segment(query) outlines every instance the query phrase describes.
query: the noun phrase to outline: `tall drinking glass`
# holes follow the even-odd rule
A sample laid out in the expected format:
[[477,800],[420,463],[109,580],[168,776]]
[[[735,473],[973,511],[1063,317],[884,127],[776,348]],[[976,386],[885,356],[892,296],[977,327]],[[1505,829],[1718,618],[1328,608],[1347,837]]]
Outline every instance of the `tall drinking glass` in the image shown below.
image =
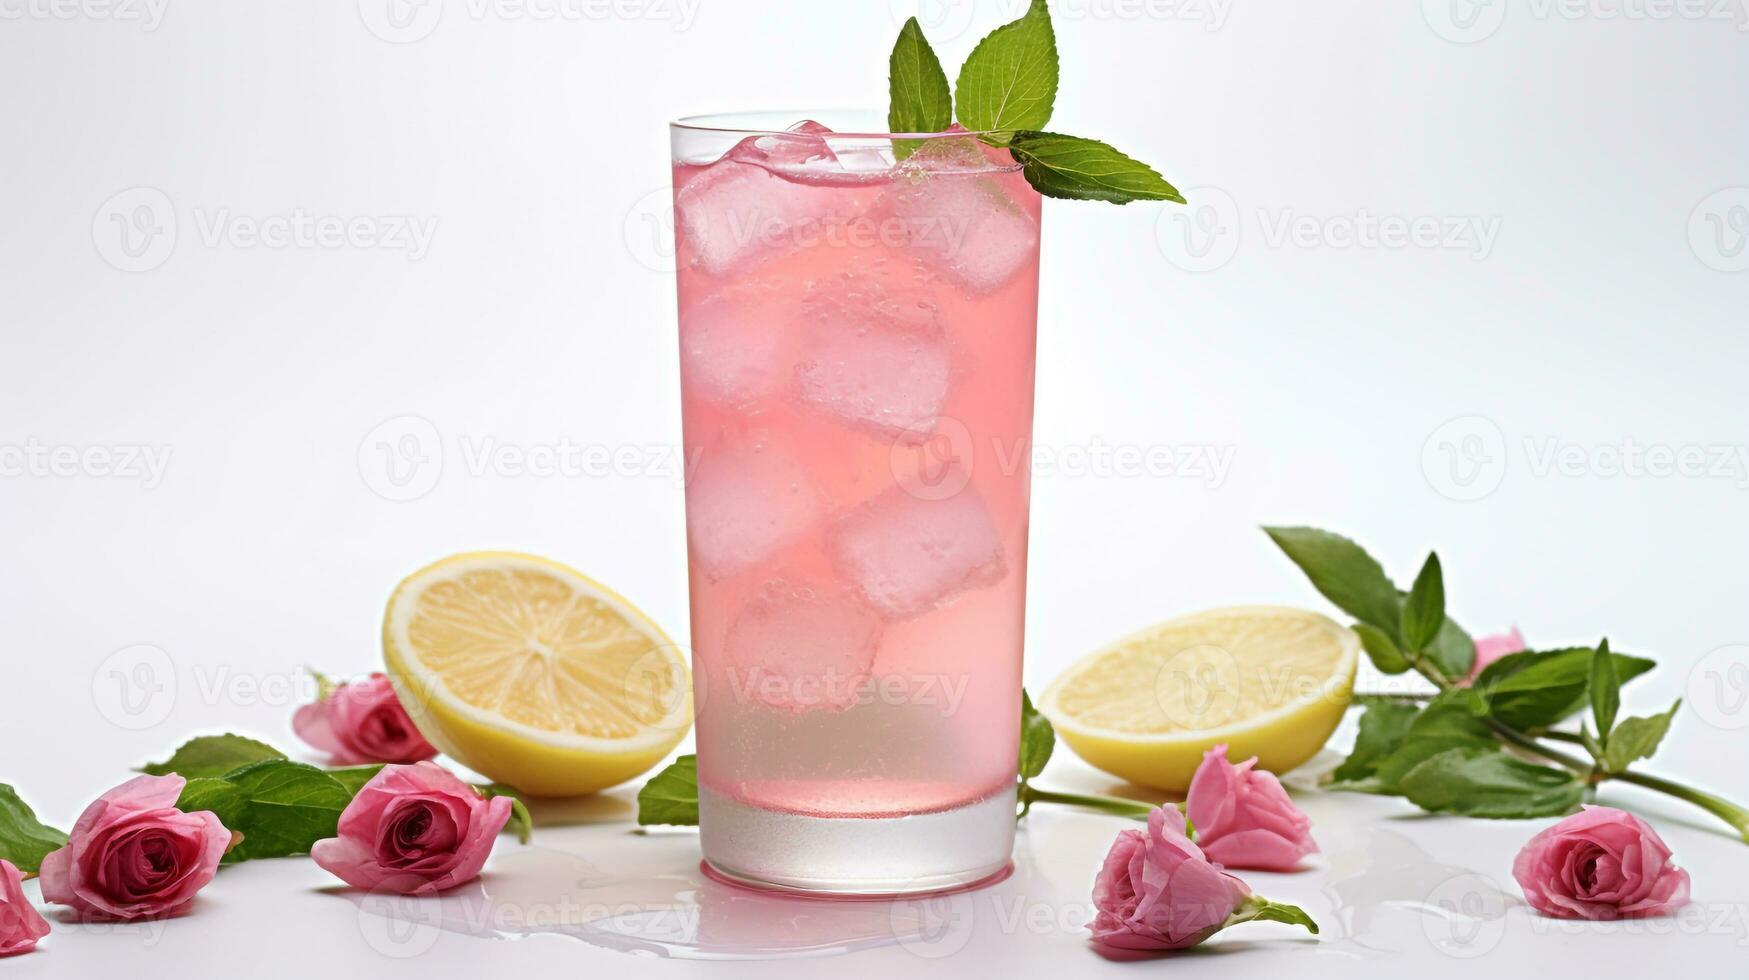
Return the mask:
[[754,884],[838,894],[906,893],[956,887],[1005,873],[1013,847],[1031,458],[1040,200],[1007,155],[963,134],[893,135],[850,117],[799,113],[686,118],[672,125],[689,566],[703,856],[717,873]]

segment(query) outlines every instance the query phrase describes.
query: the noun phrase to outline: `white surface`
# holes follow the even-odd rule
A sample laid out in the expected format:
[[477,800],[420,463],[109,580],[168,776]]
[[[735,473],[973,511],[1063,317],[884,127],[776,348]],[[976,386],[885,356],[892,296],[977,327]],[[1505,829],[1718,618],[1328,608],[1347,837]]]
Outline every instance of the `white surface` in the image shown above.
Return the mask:
[[[375,665],[382,602],[401,575],[451,550],[503,546],[553,555],[610,582],[680,636],[685,622],[672,282],[651,232],[666,208],[668,117],[707,110],[880,103],[887,50],[906,1],[630,3],[646,17],[534,17],[535,5],[427,4],[397,33],[374,0],[269,5],[197,0],[111,5],[0,0],[0,447],[150,448],[166,466],[156,478],[108,477],[102,459],[0,476],[0,634],[6,662],[3,777],[61,823],[126,770],[194,733],[237,728],[287,744],[303,664],[352,673]],[[1479,632],[1518,623],[1537,645],[1611,640],[1663,662],[1627,696],[1631,711],[1690,697],[1657,769],[1749,798],[1737,664],[1749,663],[1742,598],[1749,413],[1742,387],[1749,217],[1748,38],[1737,20],[1599,15],[1620,5],[1278,3],[1060,5],[1064,76],[1055,129],[1112,139],[1191,191],[1197,210],[1053,203],[1047,207],[1037,437],[1051,467],[1036,480],[1028,681],[1038,688],[1081,652],[1169,614],[1236,602],[1321,603],[1255,526],[1306,521],[1355,533],[1405,582],[1428,546],[1442,549],[1454,611]],[[1699,976],[1737,969],[1749,939],[1748,852],[1677,806],[1660,823],[1695,882],[1698,916],[1660,925],[1563,927],[1513,910],[1480,963],[1439,952],[1413,910],[1454,868],[1478,872],[1511,893],[1509,858],[1537,825],[1420,819],[1390,800],[1309,797],[1328,859],[1309,875],[1255,877],[1260,892],[1303,903],[1330,928],[1316,947],[1284,928],[1256,926],[1173,968],[1192,974],[1534,972],[1636,977],[1680,960]],[[554,935],[510,943],[444,932],[426,955],[378,956],[355,909],[306,861],[227,870],[192,916],[141,935],[61,924],[40,953],[6,963],[11,975],[280,976],[371,971],[393,976],[628,968],[625,956]],[[1092,870],[1117,821],[1044,812],[1024,834],[1021,875],[978,901],[966,947],[943,959],[889,945],[840,962],[876,973],[1117,974],[1087,950],[1078,930]],[[632,837],[620,821],[541,834],[540,846],[624,874],[686,874],[689,839]],[[929,4],[949,70],[1011,3]],[[1346,244],[1351,228],[1382,217],[1457,227],[1459,248]],[[1164,446],[1195,454],[1199,469],[1176,475],[1076,471],[1100,452]],[[252,229],[301,215],[353,223],[352,244],[261,245]],[[1617,457],[1627,444],[1706,460],[1683,475],[1623,474]],[[130,257],[112,220],[146,205],[177,228]],[[633,454],[619,465],[543,476],[539,460],[561,445]],[[646,963],[651,974],[784,975],[782,965]],[[375,447],[403,441],[438,465],[390,471]],[[514,891],[524,864],[508,847],[496,857],[490,887]],[[1036,930],[982,902],[1000,896],[1043,910]],[[1063,759],[1052,784],[1101,784]],[[152,681],[124,706],[118,674]]]

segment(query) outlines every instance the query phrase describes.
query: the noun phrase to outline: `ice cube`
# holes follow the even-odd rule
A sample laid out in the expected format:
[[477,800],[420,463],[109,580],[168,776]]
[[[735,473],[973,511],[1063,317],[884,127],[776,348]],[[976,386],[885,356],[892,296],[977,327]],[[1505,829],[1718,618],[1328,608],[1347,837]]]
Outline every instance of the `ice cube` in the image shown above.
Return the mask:
[[714,295],[689,310],[681,319],[680,343],[686,393],[709,402],[735,408],[745,408],[780,390],[791,377],[790,314],[773,307],[781,298],[764,296],[754,289]]
[[970,486],[944,499],[925,499],[897,487],[841,519],[830,531],[828,547],[835,566],[885,618],[894,620],[907,619],[929,611],[960,592],[998,582],[1005,573],[1001,540],[984,502]]
[[902,222],[909,246],[931,267],[975,293],[989,292],[1003,285],[1036,257],[1039,237],[1036,219],[1012,200],[992,175],[944,170],[915,170],[895,181],[887,194],[886,208]]
[[676,196],[677,229],[695,267],[713,276],[723,276],[760,257],[785,252],[792,243],[789,231],[805,221],[826,219],[832,205],[831,190],[788,181],[760,166],[725,158],[710,166],[682,186]]
[[688,484],[686,496],[688,537],[692,558],[713,581],[725,578],[765,560],[812,526],[820,516],[820,501],[802,465],[758,439],[745,446],[720,443],[703,451]]
[[795,371],[801,401],[850,424],[867,427],[884,434],[913,441],[929,436],[948,396],[953,361],[935,305],[923,294],[889,292],[868,279],[853,285],[835,284],[803,304],[799,361]]
[[729,683],[738,698],[775,708],[798,712],[823,709],[843,710],[856,704],[869,678],[881,630],[881,621],[846,585],[785,575],[768,582],[757,598],[745,605],[729,629],[724,648],[729,664]]

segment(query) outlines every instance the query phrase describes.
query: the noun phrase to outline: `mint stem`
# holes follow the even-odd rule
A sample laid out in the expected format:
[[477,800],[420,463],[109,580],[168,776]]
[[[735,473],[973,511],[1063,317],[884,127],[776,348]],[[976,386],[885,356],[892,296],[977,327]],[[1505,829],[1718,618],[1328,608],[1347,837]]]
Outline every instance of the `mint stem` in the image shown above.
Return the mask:
[[1039,789],[1030,785],[1026,785],[1021,788],[1022,805],[1029,807],[1034,802],[1053,803],[1081,807],[1135,819],[1145,820],[1155,807],[1142,802],[1120,798],[1057,792]]
[[1749,843],[1749,811],[1720,797],[1658,777],[1642,773],[1629,771],[1613,774],[1610,778],[1664,793],[1695,805],[1711,813],[1732,826],[1745,843]]

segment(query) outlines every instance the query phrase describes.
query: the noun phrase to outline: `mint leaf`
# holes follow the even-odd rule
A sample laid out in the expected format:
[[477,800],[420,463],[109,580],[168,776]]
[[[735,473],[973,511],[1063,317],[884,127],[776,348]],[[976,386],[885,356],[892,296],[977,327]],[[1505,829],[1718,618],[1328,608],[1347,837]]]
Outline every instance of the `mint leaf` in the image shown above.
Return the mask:
[[243,832],[249,816],[249,795],[238,785],[220,777],[196,777],[188,780],[175,807],[185,813],[208,811],[214,813],[226,828],[235,832]]
[[965,61],[956,80],[954,99],[960,122],[970,130],[980,132],[1042,129],[1051,116],[1058,85],[1059,66],[1054,34],[1045,0],[1033,0],[1027,12],[1018,20],[994,30],[977,44]]
[[285,759],[284,753],[260,741],[233,734],[197,737],[185,743],[166,761],[142,766],[139,771],[146,774],[160,776],[174,773],[187,779],[222,776],[246,764],[271,759]]
[[1500,746],[1487,722],[1472,713],[1466,692],[1452,692],[1435,699],[1409,725],[1400,742],[1374,769],[1375,792],[1402,793],[1402,780],[1423,762],[1452,749],[1475,749],[1480,751],[1497,752]]
[[512,802],[512,815],[506,829],[516,834],[520,844],[528,844],[532,836],[533,821],[531,815],[520,795],[515,789],[504,784],[494,783],[475,787],[483,798],[508,797]]
[[1594,653],[1591,661],[1588,687],[1598,739],[1607,749],[1620,707],[1620,683],[1615,673],[1607,639],[1603,639]]
[[645,784],[638,794],[638,823],[643,826],[656,825],[694,826],[698,825],[698,793],[696,755],[682,755]]
[[1401,615],[1401,632],[1404,643],[1409,650],[1417,653],[1427,650],[1434,641],[1443,625],[1445,617],[1445,600],[1441,565],[1436,552],[1430,554],[1415,581],[1403,605]]
[[1382,672],[1388,674],[1400,674],[1409,670],[1409,663],[1390,636],[1382,630],[1365,623],[1357,623],[1352,628],[1359,636],[1363,646],[1373,664]]
[[1680,699],[1665,713],[1648,717],[1631,717],[1620,721],[1611,734],[1600,760],[1606,771],[1613,773],[1624,772],[1634,762],[1651,757],[1665,736],[1681,704]]
[[1310,527],[1264,527],[1265,531],[1282,551],[1306,574],[1317,591],[1343,611],[1397,640],[1401,617],[1399,593],[1377,561],[1352,540],[1333,533]]
[[1019,776],[1023,781],[1041,774],[1053,752],[1056,740],[1053,727],[1050,721],[1036,710],[1027,694],[1023,689],[1019,762]]
[[305,854],[316,841],[336,836],[338,818],[354,796],[339,780],[314,766],[285,760],[268,760],[249,764],[223,777],[239,789],[246,804],[239,826],[226,826],[245,835],[243,843],[226,857],[228,862]]
[[327,774],[340,783],[351,796],[356,796],[361,789],[385,767],[381,764],[367,764],[326,770]]
[[1585,785],[1570,772],[1529,763],[1491,747],[1453,748],[1429,758],[1413,768],[1401,780],[1402,795],[1425,810],[1480,818],[1517,819],[1566,815],[1578,807]]
[[31,808],[23,802],[12,786],[0,782],[0,856],[27,873],[39,872],[42,858],[65,845],[68,840],[67,834],[40,822]]
[[1379,763],[1397,749],[1420,710],[1417,705],[1385,702],[1368,705],[1361,717],[1355,745],[1347,758],[1332,774],[1333,785],[1338,788],[1365,789],[1370,788],[1357,785],[1373,775]]
[[1315,936],[1320,932],[1318,925],[1303,909],[1289,904],[1274,902],[1257,895],[1250,895],[1222,925],[1222,929],[1246,922],[1255,921],[1269,921],[1302,926]]
[[1007,146],[1029,183],[1041,194],[1055,198],[1104,201],[1119,204],[1142,200],[1161,200],[1184,203],[1183,196],[1150,167],[1099,141],[1044,132],[1022,131],[1014,134]]
[[903,26],[889,59],[889,81],[890,97],[888,127],[891,133],[936,133],[949,128],[953,121],[952,102],[947,79],[940,62],[924,35],[916,18],[912,17]]
[[1445,677],[1455,679],[1467,677],[1474,666],[1475,656],[1475,646],[1472,637],[1447,615],[1432,645],[1427,651],[1429,657]]
[[[1545,728],[1559,723],[1588,706],[1591,667],[1595,654],[1592,648],[1566,648],[1548,651],[1527,651],[1509,655],[1488,666],[1475,681],[1474,688],[1486,701],[1491,716],[1510,727],[1522,730]],[[1648,659],[1612,652],[1611,657],[1612,670],[1619,686],[1651,669],[1655,664]]]

